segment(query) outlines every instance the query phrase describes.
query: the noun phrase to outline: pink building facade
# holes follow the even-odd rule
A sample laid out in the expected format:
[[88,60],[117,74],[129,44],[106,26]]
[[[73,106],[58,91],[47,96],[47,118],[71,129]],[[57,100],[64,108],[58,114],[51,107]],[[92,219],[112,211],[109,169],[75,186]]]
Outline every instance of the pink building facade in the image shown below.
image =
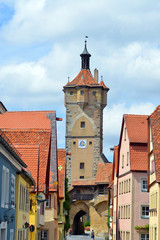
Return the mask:
[[126,240],[148,240],[149,238],[148,230],[146,230],[146,225],[149,224],[149,194],[147,191],[147,120],[147,116],[133,115],[124,115],[121,132],[119,144],[118,169],[118,178],[117,185],[118,183],[117,204],[118,217],[117,222],[117,239]]

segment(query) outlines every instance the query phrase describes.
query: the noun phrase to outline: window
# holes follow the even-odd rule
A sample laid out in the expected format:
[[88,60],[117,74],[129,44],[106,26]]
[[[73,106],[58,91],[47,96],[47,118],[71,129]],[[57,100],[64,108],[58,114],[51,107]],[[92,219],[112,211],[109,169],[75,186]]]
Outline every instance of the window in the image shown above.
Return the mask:
[[126,240],[130,240],[130,232],[126,232]]
[[129,178],[129,184],[128,188],[129,186],[128,190],[130,193],[131,189],[131,180]]
[[95,97],[96,95],[96,91],[93,91],[92,93]]
[[19,229],[18,232],[18,240],[22,240],[22,229]]
[[147,179],[142,179],[141,182],[141,191],[147,191]]
[[92,141],[89,141],[89,145],[92,145]]
[[73,145],[77,144],[75,143],[77,142],[73,141]]
[[141,234],[140,236],[140,240],[149,240],[149,234]]
[[2,176],[2,188],[1,203],[1,207],[6,208],[8,208],[9,198],[9,169],[4,166],[3,165]]
[[83,121],[81,121],[80,126],[81,128],[85,128],[85,122]]
[[141,218],[149,218],[149,206],[141,206]]
[[41,202],[40,205],[40,215],[44,215],[44,202]]
[[80,194],[80,189],[77,189],[76,192],[78,194]]
[[122,155],[122,168],[124,168],[124,155]]
[[84,176],[80,176],[80,179],[84,179]]
[[10,238],[8,239],[13,240],[14,240],[14,229],[10,229]]
[[126,126],[124,129],[124,141],[126,141]]
[[46,202],[46,208],[51,208],[51,195],[48,195],[48,198]]
[[29,209],[29,192],[26,187],[22,184],[20,184],[20,194],[19,205],[19,209],[24,211],[28,211]]
[[128,205],[128,219],[130,219],[130,205]]
[[127,167],[129,164],[129,152],[127,152]]
[[84,91],[83,90],[79,92],[81,93],[79,94],[84,95]]
[[152,163],[152,172],[155,172],[155,164],[153,159],[151,163]]
[[84,163],[80,163],[80,169],[84,169]]
[[70,95],[73,95],[73,92],[71,90]]
[[15,177],[12,173],[11,175],[11,207],[14,208],[15,206]]
[[43,230],[45,231],[41,231],[41,239],[39,240],[48,240],[48,230]]

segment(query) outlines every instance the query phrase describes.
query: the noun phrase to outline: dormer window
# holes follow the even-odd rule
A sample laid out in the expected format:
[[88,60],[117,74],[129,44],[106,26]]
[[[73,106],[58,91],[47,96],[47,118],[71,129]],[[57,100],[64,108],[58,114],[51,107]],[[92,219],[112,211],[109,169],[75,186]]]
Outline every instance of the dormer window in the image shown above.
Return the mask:
[[81,95],[84,95],[84,91],[82,89],[80,92]]

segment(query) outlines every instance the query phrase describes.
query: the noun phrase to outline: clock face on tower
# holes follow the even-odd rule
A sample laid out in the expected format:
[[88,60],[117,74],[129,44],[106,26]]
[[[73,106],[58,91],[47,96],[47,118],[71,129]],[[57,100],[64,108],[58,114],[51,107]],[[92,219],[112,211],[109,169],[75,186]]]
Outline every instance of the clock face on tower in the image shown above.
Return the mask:
[[82,139],[78,141],[78,147],[81,148],[87,148],[87,140],[83,139]]

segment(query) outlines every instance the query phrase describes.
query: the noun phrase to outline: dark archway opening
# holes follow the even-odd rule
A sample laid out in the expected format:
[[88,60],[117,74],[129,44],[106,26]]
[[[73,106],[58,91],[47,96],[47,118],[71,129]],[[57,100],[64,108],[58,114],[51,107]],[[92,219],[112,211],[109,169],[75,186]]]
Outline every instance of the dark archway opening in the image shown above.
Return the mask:
[[75,215],[72,228],[72,234],[75,235],[79,235],[84,234],[84,227],[83,216],[87,214],[85,211],[82,210],[80,211]]

